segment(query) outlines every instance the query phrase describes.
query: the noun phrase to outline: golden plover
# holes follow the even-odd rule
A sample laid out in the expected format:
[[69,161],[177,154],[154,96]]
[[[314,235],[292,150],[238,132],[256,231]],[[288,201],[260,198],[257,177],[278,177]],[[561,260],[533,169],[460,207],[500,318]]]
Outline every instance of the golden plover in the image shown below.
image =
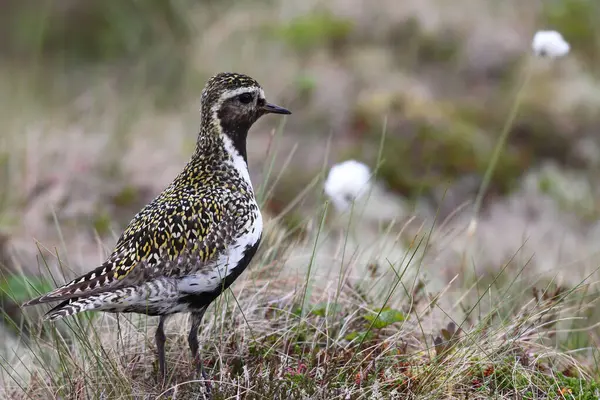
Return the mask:
[[109,312],[133,312],[160,317],[155,337],[158,354],[160,378],[165,378],[164,322],[168,315],[190,311],[192,319],[188,340],[197,371],[205,377],[198,341],[198,330],[207,307],[243,272],[258,249],[263,229],[262,217],[255,198],[247,166],[246,140],[249,128],[262,116],[269,113],[280,114],[292,114],[288,110],[267,102],[262,87],[251,77],[235,73],[220,73],[210,78],[203,91],[201,101],[201,122],[195,151],[185,168],[164,191],[134,217],[119,239],[113,252],[104,263],[95,269],[48,293],[24,304],[29,305],[62,301],[45,315],[46,319],[55,320],[84,311],[95,310]]

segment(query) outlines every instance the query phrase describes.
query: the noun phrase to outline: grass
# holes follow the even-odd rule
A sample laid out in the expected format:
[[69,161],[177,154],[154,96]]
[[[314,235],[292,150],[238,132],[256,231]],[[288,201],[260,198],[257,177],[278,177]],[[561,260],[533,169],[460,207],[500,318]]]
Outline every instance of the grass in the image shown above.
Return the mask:
[[[326,206],[314,218],[317,227],[304,239],[295,238],[277,224],[284,214],[269,220],[264,244],[251,269],[210,308],[201,331],[202,353],[213,385],[210,396],[205,393],[203,383],[194,376],[187,348],[187,316],[173,317],[167,325],[167,354],[169,377],[164,386],[156,382],[157,367],[154,351],[155,318],[89,313],[57,325],[28,321],[29,333],[19,344],[20,349],[0,359],[3,371],[3,397],[14,399],[82,398],[201,398],[226,399],[238,396],[250,399],[295,398],[408,398],[589,399],[599,396],[598,367],[590,359],[565,350],[557,336],[563,326],[595,306],[597,300],[587,301],[597,289],[585,280],[571,289],[529,281],[520,272],[528,266],[509,259],[489,281],[476,280],[461,288],[458,301],[449,293],[452,283],[437,293],[429,292],[423,269],[435,226],[417,233],[407,251],[393,263],[386,253],[373,275],[366,277],[365,249],[355,244],[349,229],[326,225]],[[328,245],[343,249],[341,253],[328,253]],[[382,230],[373,247],[387,235]],[[263,193],[271,192],[268,184],[262,185]],[[28,292],[36,291],[36,285],[29,285]],[[361,218],[358,211],[349,218]],[[597,357],[597,350],[589,349]]]
[[[366,294],[363,286],[355,283],[356,265],[349,267],[348,278],[339,275],[341,290],[335,280],[323,280],[316,271],[312,279],[289,279],[290,260],[282,256],[274,260],[268,255],[283,249],[269,248],[262,250],[260,258],[235,287],[235,292],[227,292],[211,308],[201,332],[203,357],[213,385],[211,399],[224,399],[240,396],[244,398],[370,398],[374,396],[409,398],[549,398],[598,398],[600,386],[594,382],[592,369],[552,344],[563,315],[577,315],[586,307],[579,302],[584,286],[567,291],[545,287],[518,295],[509,288],[521,283],[518,275],[496,289],[494,282],[463,292],[463,296],[473,295],[474,304],[462,319],[452,319],[455,309],[445,307],[445,294],[422,293],[425,285],[416,285],[404,273],[412,264],[389,266],[396,278],[383,296]],[[27,361],[18,356],[1,359],[5,372],[4,397],[16,399],[68,398],[202,398],[203,386],[193,375],[186,344],[187,316],[174,317],[168,324],[167,354],[169,377],[165,387],[155,383],[157,368],[154,352],[153,331],[156,320],[142,316],[89,315],[66,321],[66,330],[46,324],[43,334],[32,333],[21,345],[31,352]],[[25,372],[12,369],[20,363],[25,365]],[[406,256],[416,260],[417,247]],[[506,269],[497,275],[499,281]],[[439,312],[446,317],[433,316]]]

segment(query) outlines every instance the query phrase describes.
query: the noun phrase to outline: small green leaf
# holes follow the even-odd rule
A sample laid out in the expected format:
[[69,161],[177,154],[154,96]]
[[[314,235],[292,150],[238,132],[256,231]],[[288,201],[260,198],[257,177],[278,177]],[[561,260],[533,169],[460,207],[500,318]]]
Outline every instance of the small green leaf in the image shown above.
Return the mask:
[[130,185],[126,186],[119,192],[114,196],[113,201],[114,204],[119,207],[127,207],[133,205],[138,200],[139,196],[139,191],[134,187]]
[[315,78],[309,75],[304,74],[299,76],[295,79],[295,84],[298,91],[302,93],[311,93],[315,88],[317,84]]
[[302,316],[302,307],[298,306],[296,307],[294,307],[291,311],[291,313],[293,316],[300,317]]
[[401,322],[405,320],[405,317],[403,313],[397,310],[387,308],[382,310],[378,317],[376,313],[375,313],[364,316],[365,319],[373,324],[373,328],[377,329],[381,329],[386,327],[396,322]]
[[446,329],[441,329],[441,333],[444,339],[448,341],[452,338],[452,333],[451,333]]
[[279,27],[275,29],[276,36],[280,37],[292,47],[300,51],[306,51],[323,44],[329,44],[338,42],[347,38],[354,28],[352,21],[350,20],[338,17],[329,13],[315,13],[298,17],[292,20],[287,24]]
[[102,236],[106,235],[110,232],[111,222],[111,218],[108,212],[101,211],[94,217],[93,224],[94,228],[98,235]]
[[337,303],[333,303],[321,302],[323,303],[319,303],[312,309],[311,313],[318,316],[325,317],[327,312],[328,316],[329,315],[340,313],[342,309],[341,305]]
[[363,331],[359,332],[352,332],[346,335],[345,339],[349,341],[358,340],[359,342],[363,342],[369,339],[373,336],[372,332],[366,332]]

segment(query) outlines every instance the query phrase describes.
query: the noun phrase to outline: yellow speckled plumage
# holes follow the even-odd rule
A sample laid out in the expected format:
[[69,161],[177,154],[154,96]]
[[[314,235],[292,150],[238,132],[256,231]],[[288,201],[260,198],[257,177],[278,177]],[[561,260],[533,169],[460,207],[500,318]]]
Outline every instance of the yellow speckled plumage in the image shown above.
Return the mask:
[[251,260],[259,245],[262,231],[262,220],[254,195],[247,168],[246,137],[249,129],[256,120],[266,113],[290,114],[286,109],[265,102],[263,89],[255,80],[245,75],[232,73],[220,73],[208,80],[202,95],[201,122],[195,151],[187,165],[169,186],[135,216],[119,238],[112,253],[102,265],[56,289],[25,304],[30,305],[58,301],[62,302],[49,311],[46,318],[53,320],[87,310],[96,310],[112,312],[134,312],[161,316],[156,338],[161,372],[164,376],[164,338],[163,325],[165,316],[180,312],[191,312],[193,317],[189,340],[193,355],[198,354],[197,331],[203,314],[210,303],[241,274]]

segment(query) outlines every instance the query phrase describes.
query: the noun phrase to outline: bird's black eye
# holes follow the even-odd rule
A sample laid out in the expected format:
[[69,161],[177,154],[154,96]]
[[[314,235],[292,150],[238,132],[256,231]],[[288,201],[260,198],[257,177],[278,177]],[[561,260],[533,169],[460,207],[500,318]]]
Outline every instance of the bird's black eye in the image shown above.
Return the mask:
[[238,100],[242,103],[244,104],[248,104],[252,102],[253,101],[253,97],[252,94],[248,93],[243,93],[238,96]]

